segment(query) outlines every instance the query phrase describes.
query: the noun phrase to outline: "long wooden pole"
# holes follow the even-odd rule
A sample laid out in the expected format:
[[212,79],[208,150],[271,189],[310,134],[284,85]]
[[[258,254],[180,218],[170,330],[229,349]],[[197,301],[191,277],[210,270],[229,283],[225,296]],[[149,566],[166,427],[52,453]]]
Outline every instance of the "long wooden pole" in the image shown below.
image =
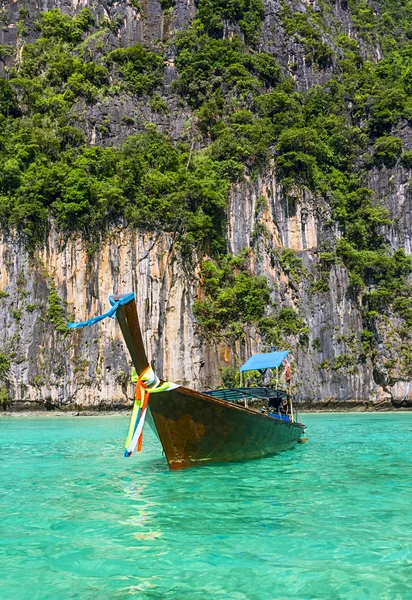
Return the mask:
[[291,383],[289,380],[289,387],[288,391],[289,395],[290,415],[291,421],[294,422],[293,411],[292,399],[291,388]]
[[[135,368],[138,375],[142,374],[149,365],[143,341],[137,313],[136,304],[134,299],[129,303],[121,306],[117,309],[116,316],[122,331],[123,336],[133,362]],[[118,300],[123,294],[119,295],[114,295],[114,301]]]

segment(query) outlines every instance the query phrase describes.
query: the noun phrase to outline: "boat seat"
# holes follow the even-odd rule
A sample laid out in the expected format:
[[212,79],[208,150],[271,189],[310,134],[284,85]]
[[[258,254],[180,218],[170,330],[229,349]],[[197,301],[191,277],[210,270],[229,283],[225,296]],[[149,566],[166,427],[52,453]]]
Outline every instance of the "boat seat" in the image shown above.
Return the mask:
[[290,418],[288,415],[284,415],[279,413],[270,412],[269,411],[268,416],[287,422],[290,422]]

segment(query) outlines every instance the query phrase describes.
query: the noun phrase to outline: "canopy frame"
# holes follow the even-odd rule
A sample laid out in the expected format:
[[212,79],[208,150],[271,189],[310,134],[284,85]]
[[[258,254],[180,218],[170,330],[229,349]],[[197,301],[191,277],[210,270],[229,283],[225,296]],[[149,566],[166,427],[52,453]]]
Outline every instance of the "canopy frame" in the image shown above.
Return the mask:
[[240,385],[243,386],[243,373],[248,371],[257,370],[263,374],[268,369],[276,369],[276,385],[278,388],[279,382],[279,375],[278,370],[280,366],[290,353],[290,350],[282,350],[280,351],[257,354],[251,356],[240,368]]

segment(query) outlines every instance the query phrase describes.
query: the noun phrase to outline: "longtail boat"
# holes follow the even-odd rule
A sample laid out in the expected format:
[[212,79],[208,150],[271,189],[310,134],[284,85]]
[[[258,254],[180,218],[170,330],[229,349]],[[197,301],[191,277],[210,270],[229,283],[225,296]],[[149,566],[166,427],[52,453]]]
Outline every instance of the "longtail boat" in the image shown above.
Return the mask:
[[[179,469],[214,462],[224,462],[254,459],[289,449],[299,441],[305,429],[304,425],[294,421],[290,395],[267,387],[243,387],[202,392],[158,379],[151,368],[145,351],[133,293],[111,296],[112,309],[106,314],[83,323],[69,324],[72,329],[96,322],[107,316],[116,316],[135,369],[133,380],[138,384],[125,455],[129,456],[136,446],[140,451],[145,417],[155,431],[162,445],[170,469]],[[241,368],[241,373],[254,369],[278,368],[289,352],[285,351],[252,356]],[[257,399],[267,407],[255,410],[248,405]]]

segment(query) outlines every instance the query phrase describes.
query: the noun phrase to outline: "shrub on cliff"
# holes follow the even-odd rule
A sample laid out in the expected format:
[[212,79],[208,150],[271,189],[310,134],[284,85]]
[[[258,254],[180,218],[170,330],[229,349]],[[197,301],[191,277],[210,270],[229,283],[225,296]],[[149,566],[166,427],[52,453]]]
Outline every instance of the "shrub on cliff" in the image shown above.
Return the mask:
[[73,18],[66,14],[61,13],[57,8],[44,12],[40,13],[39,19],[36,24],[37,29],[39,30],[44,38],[53,38],[68,42],[78,43],[82,38],[84,32],[88,31],[95,22],[94,16],[89,8],[82,9],[78,15]]
[[159,85],[163,78],[163,58],[155,53],[146,50],[139,44],[130,47],[117,49],[110,52],[107,57],[107,64],[118,64],[121,76],[135,94],[149,93]]
[[380,167],[385,166],[392,169],[396,164],[402,152],[403,144],[402,140],[400,138],[391,136],[384,136],[377,139],[374,145],[374,156],[376,165]]
[[206,33],[214,37],[222,37],[224,29],[225,23],[237,23],[244,35],[247,43],[253,43],[257,41],[259,34],[262,18],[264,14],[264,5],[262,0],[200,0],[197,17],[204,27]]

